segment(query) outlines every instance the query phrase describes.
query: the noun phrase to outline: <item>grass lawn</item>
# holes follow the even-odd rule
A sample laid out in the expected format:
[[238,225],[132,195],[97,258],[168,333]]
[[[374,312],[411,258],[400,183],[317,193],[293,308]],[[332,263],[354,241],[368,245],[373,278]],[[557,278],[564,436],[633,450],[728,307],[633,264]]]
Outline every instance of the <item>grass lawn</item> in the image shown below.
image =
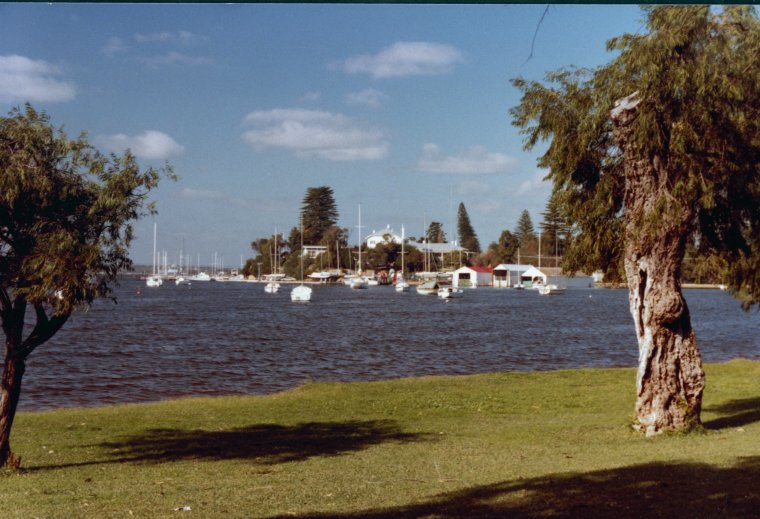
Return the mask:
[[23,461],[20,473],[0,472],[0,518],[211,517],[553,517],[757,517],[760,513],[760,362],[740,360],[705,367],[708,379],[703,412],[704,432],[646,439],[631,430],[635,375],[632,369],[601,369],[420,378],[367,383],[316,383],[275,395],[260,397],[193,398],[160,403],[18,414],[11,445]]

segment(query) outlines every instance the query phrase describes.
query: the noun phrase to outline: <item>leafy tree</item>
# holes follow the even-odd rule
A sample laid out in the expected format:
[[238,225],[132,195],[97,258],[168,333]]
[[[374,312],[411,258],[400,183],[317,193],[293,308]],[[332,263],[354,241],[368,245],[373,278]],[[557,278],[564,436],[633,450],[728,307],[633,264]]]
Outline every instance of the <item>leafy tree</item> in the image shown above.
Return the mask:
[[243,273],[245,276],[252,275],[254,276],[270,274],[275,272],[275,267],[277,260],[275,256],[275,251],[281,258],[278,263],[282,264],[282,249],[286,247],[286,244],[281,233],[267,238],[258,238],[251,243],[251,248],[257,253],[255,257],[249,260],[251,265],[247,263],[243,268]]
[[614,274],[623,264],[638,342],[640,363],[637,378],[636,427],[648,435],[671,429],[685,429],[699,424],[704,383],[701,357],[681,288],[682,263],[688,242],[727,260],[731,290],[748,305],[760,303],[760,255],[758,251],[760,231],[760,170],[760,69],[756,60],[760,53],[760,24],[752,6],[726,6],[714,11],[708,6],[647,6],[647,33],[617,37],[607,44],[619,53],[609,64],[592,71],[568,69],[548,74],[546,85],[517,78],[513,83],[524,93],[520,105],[513,109],[514,123],[522,128],[529,149],[542,139],[551,141],[538,165],[549,169],[555,192],[562,193],[561,204],[577,230],[564,261],[568,271],[601,268]]
[[[132,154],[104,156],[90,146],[84,136],[71,140],[59,129],[53,127],[47,115],[26,104],[25,110],[13,109],[8,116],[0,118],[0,317],[5,335],[5,352],[0,393],[0,466],[17,463],[17,459],[11,452],[9,439],[20,395],[22,380],[29,355],[58,332],[76,308],[90,305],[96,297],[109,295],[118,273],[133,266],[127,250],[133,237],[132,222],[145,215],[156,213],[153,204],[146,203],[149,192],[157,186],[162,172],[173,178],[170,165],[161,170],[139,168]],[[31,327],[25,329],[28,308],[32,313]]]
[[496,265],[504,263],[516,263],[517,257],[517,251],[519,247],[519,241],[515,235],[508,230],[503,230],[499,238],[498,242],[494,242],[489,245],[486,258],[477,263],[485,265]]
[[332,188],[325,186],[308,188],[303,200],[301,215],[303,217],[304,237],[304,245],[314,245],[319,243],[322,239],[324,234],[328,229],[336,224],[338,220],[338,213]]
[[366,253],[366,262],[373,268],[377,268],[394,267],[397,261],[400,267],[401,255],[401,245],[391,242],[389,243],[380,243],[373,249],[369,249]]
[[443,229],[443,224],[439,222],[434,221],[429,224],[428,229],[426,233],[426,238],[429,243],[445,243],[447,238]]
[[460,245],[469,251],[475,253],[481,252],[480,245],[476,234],[472,226],[466,209],[464,203],[460,203],[458,209],[458,233]]
[[522,211],[522,212],[518,220],[514,235],[516,236],[521,247],[525,247],[528,243],[536,237],[533,224],[528,210],[526,209]]
[[348,248],[348,239],[349,233],[347,229],[334,225],[327,229],[324,233],[321,240],[318,244],[326,247],[326,252],[323,259],[323,268],[333,267],[337,267],[338,261],[336,256],[340,255],[340,262],[341,268],[348,268],[350,264],[350,254]]

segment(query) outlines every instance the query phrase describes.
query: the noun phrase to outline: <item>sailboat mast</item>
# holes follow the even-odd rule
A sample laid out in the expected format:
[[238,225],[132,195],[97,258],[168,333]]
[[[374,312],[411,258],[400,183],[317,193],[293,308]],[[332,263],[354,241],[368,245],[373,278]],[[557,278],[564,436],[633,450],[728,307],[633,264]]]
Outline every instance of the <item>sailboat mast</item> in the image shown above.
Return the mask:
[[361,231],[362,227],[361,222],[361,206],[359,203],[358,208],[358,223],[357,227],[358,231],[358,245],[359,249],[358,258],[359,264],[358,262],[357,274],[361,275],[362,269],[362,256],[361,252],[362,248],[362,235]]
[[155,277],[156,273],[156,256],[157,252],[156,249],[157,229],[157,225],[154,221],[153,252],[152,269],[152,273]]
[[402,276],[404,275],[405,271],[405,257],[404,259],[405,251],[405,231],[403,223],[401,228],[402,232],[402,251],[401,256],[402,254]]

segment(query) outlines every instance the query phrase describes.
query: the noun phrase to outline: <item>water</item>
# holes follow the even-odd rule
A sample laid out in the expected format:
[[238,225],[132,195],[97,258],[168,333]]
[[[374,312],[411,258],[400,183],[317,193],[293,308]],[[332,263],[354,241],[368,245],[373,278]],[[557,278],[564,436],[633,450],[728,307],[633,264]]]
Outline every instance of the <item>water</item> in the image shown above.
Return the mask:
[[[564,296],[545,297],[529,290],[469,289],[462,298],[447,302],[431,296],[421,296],[412,291],[401,295],[388,286],[355,291],[343,286],[316,286],[310,304],[297,305],[290,302],[290,287],[285,285],[277,295],[264,294],[263,285],[243,283],[194,283],[191,287],[169,284],[150,290],[137,280],[125,280],[117,291],[118,305],[101,299],[87,312],[77,312],[55,337],[35,351],[29,359],[20,407],[29,410],[158,400],[187,395],[259,394],[292,388],[308,380],[369,380],[437,374],[464,374],[514,370],[522,371],[601,366],[636,366],[637,348],[625,290],[569,289]],[[729,294],[714,290],[692,290],[685,293],[705,362],[716,362],[738,357],[760,358],[760,315],[756,310],[746,314]]]

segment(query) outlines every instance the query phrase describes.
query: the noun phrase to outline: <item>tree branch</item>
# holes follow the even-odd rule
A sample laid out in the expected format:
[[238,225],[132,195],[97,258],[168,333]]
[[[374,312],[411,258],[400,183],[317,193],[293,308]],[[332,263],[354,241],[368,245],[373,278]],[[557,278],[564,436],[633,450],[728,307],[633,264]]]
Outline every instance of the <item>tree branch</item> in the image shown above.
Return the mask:
[[19,358],[24,359],[38,346],[42,344],[48,340],[63,326],[70,316],[71,312],[60,315],[55,315],[51,318],[48,317],[42,304],[38,302],[34,304],[37,320],[34,328],[27,338],[22,343],[15,355]]

